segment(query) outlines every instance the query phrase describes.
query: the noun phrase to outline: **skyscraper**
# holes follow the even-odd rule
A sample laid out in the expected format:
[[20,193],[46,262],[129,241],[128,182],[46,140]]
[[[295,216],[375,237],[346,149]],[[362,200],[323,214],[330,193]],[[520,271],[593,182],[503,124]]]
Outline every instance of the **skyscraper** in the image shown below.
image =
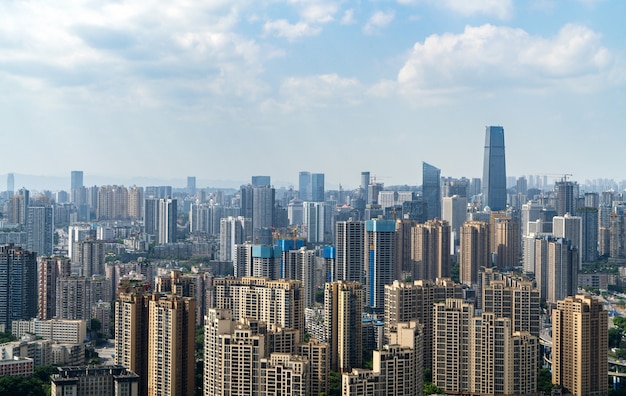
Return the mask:
[[424,325],[423,332],[423,360],[424,368],[433,369],[432,364],[433,336],[433,327],[434,303],[449,298],[463,298],[463,287],[449,279],[439,279],[435,282],[426,280],[417,280],[413,282],[401,282],[397,280],[390,285],[385,286],[384,332],[385,342],[392,343],[392,333],[397,332],[400,323],[417,320]]
[[450,265],[450,226],[447,221],[443,221],[438,219],[427,220],[425,224],[417,224],[413,226],[411,234],[411,242],[412,246],[411,259],[413,268],[412,275],[414,279],[432,280],[433,281],[439,278],[449,277]]
[[518,222],[508,217],[497,218],[495,222],[495,237],[497,258],[496,261],[497,267],[501,269],[506,268],[514,268],[518,266],[520,261],[520,246],[521,242],[520,231],[520,226]]
[[607,393],[607,373],[608,367],[607,356],[608,334],[608,315],[603,307],[603,303],[592,297],[581,295],[569,296],[557,302],[557,309],[553,310],[552,317],[553,324],[552,339],[552,382],[563,386],[575,396],[590,395],[602,395]]
[[6,331],[10,330],[12,321],[21,319],[28,320],[37,315],[37,269],[36,254],[32,252],[13,245],[0,245],[0,326]]
[[148,322],[148,396],[169,395],[189,395],[194,393],[194,383],[195,361],[194,349],[195,345],[195,299],[171,294],[153,294],[148,307],[149,311]]
[[53,210],[51,205],[36,204],[28,207],[27,220],[28,242],[28,249],[36,253],[40,256],[50,256],[53,252],[53,237],[54,233]]
[[425,162],[423,162],[422,194],[427,205],[427,214],[426,219],[428,220],[437,218],[441,218],[441,179],[440,181],[441,170]]
[[576,215],[581,217],[582,221],[582,244],[580,249],[581,261],[584,263],[590,263],[596,261],[598,258],[598,209],[594,207],[581,207],[577,208]]
[[7,176],[7,190],[8,196],[9,198],[13,196],[14,190],[14,175],[13,173],[9,173]]
[[234,257],[235,245],[242,244],[246,241],[246,233],[251,226],[251,220],[240,216],[237,217],[229,216],[225,218],[220,219],[220,245],[219,256],[221,261],[232,261]]
[[371,309],[378,312],[382,312],[384,305],[384,286],[393,283],[395,244],[395,221],[391,220],[369,220],[365,222],[365,244],[367,251],[364,264],[365,264],[367,304]]
[[555,216],[552,221],[553,223],[553,233],[556,237],[568,239],[571,243],[571,247],[577,249],[579,253],[578,256],[578,269],[582,271],[582,264],[581,249],[583,244],[582,240],[583,236],[582,229],[582,218],[578,216],[573,216],[571,212],[567,212],[563,215]]
[[71,190],[75,190],[79,189],[83,187],[83,171],[71,171]]
[[463,224],[461,229],[460,242],[459,268],[460,274],[460,282],[466,285],[471,286],[478,284],[478,273],[481,267],[489,267],[491,262],[489,245],[490,243],[489,228],[489,224],[485,222],[475,221],[470,221]]
[[482,187],[483,200],[484,206],[488,206],[493,211],[497,211],[506,209],[507,196],[506,185],[505,148],[504,139],[504,131],[502,126],[487,126],[486,129]]
[[55,316],[56,306],[56,295],[57,279],[64,276],[69,276],[71,273],[71,268],[70,259],[63,257],[44,257],[39,259],[39,281],[38,318],[44,320],[51,319]]
[[315,202],[322,202],[325,200],[324,173],[312,173],[311,176],[311,200]]
[[257,187],[267,186],[267,187],[271,186],[271,177],[269,176],[252,176],[251,181],[252,186]]
[[194,176],[188,176],[187,179],[187,192],[192,195],[195,195],[196,193],[196,177]]
[[557,215],[562,216],[567,213],[574,214],[576,207],[576,200],[578,193],[578,184],[571,181],[567,181],[564,176],[563,179],[555,183],[554,191],[556,195],[556,209]]
[[448,222],[451,228],[453,241],[457,246],[460,239],[460,230],[467,217],[467,198],[459,195],[454,195],[442,198],[442,219]]
[[299,196],[300,200],[305,201],[311,200],[311,173],[307,171],[303,171],[299,173]]
[[347,372],[362,365],[362,332],[361,328],[362,296],[361,285],[357,282],[348,282],[338,281],[330,283],[326,283],[324,293],[324,328],[325,340],[330,346],[330,353],[331,369],[336,371]]
[[365,222],[349,220],[347,221],[337,221],[335,226],[337,230],[335,234],[336,238],[335,244],[336,248],[336,270],[332,272],[336,273],[336,279],[332,280],[356,281],[364,284],[365,237]]
[[166,198],[168,199],[160,199],[158,205],[158,243],[161,244],[172,243],[176,242],[177,236],[177,199]]

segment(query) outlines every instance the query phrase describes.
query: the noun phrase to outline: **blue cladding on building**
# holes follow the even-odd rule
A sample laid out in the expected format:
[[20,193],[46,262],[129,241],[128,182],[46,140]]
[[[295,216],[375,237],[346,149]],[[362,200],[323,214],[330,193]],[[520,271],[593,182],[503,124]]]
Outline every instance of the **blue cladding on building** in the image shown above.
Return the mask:
[[366,223],[366,232],[395,232],[396,224],[394,220],[367,220]]

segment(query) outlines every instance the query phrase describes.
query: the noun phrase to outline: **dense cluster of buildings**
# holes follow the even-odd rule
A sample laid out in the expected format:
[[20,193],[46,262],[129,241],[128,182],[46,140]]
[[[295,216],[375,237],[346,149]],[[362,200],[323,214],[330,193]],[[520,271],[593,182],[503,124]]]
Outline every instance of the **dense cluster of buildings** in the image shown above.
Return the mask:
[[[540,368],[551,367],[553,383],[581,396],[607,393],[607,313],[600,301],[579,292],[582,286],[601,288],[621,282],[618,275],[584,273],[585,267],[601,258],[626,265],[626,199],[618,192],[582,188],[565,174],[548,190],[545,176],[507,179],[503,127],[486,128],[483,177],[474,179],[442,177],[439,168],[423,162],[421,188],[385,188],[381,180],[363,171],[358,189],[326,191],[323,173],[300,172],[298,189],[275,189],[269,176],[257,176],[238,190],[201,190],[192,176],[183,190],[170,187],[84,186],[82,171],[71,172],[71,192],[43,193],[32,199],[25,187],[14,193],[11,179],[5,195],[0,245],[0,330],[11,331],[22,340],[0,346],[0,363],[27,375],[34,365],[61,365],[52,382],[53,394],[186,395],[201,389],[204,395],[317,395],[330,390],[331,371],[340,373],[342,395],[421,395],[427,381],[449,394],[536,395]],[[85,351],[94,318],[115,342],[114,365],[84,367]],[[176,262],[196,256],[205,258],[209,264],[182,271]],[[203,329],[203,354],[196,350],[196,330]],[[202,383],[195,382],[199,361],[202,367]]]

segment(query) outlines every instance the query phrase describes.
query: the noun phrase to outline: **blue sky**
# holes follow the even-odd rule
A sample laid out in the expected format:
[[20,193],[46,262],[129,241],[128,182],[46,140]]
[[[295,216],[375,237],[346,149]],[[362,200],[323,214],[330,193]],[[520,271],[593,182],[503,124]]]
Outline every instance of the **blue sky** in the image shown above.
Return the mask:
[[623,25],[626,3],[621,1],[479,0],[317,1],[187,0],[168,2],[153,0],[80,0],[55,4],[42,0],[0,1],[0,122],[3,144],[0,175],[9,173],[68,177],[72,169],[83,169],[87,185],[91,176],[123,182],[133,176],[178,180],[183,187],[186,175],[196,175],[200,187],[218,180],[247,181],[252,174],[270,174],[274,183],[297,183],[298,170],[326,173],[326,184],[357,187],[361,170],[368,170],[388,184],[421,184],[421,161],[440,167],[444,176],[481,177],[485,125],[502,125],[505,129],[508,175],[571,173],[576,181],[604,177],[622,180],[626,94],[626,33]]

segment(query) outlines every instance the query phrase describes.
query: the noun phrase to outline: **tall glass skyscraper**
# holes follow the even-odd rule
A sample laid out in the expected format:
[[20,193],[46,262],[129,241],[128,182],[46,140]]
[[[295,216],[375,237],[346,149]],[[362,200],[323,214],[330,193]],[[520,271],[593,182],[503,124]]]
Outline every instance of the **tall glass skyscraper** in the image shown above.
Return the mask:
[[506,177],[505,156],[504,133],[503,127],[499,126],[486,126],[484,162],[482,185],[483,203],[493,211],[498,211],[506,209],[507,196],[506,185]]
[[429,220],[437,218],[441,218],[441,182],[440,178],[441,173],[440,169],[433,166],[423,161],[423,177],[422,192],[424,200],[427,205],[427,212],[426,219]]

